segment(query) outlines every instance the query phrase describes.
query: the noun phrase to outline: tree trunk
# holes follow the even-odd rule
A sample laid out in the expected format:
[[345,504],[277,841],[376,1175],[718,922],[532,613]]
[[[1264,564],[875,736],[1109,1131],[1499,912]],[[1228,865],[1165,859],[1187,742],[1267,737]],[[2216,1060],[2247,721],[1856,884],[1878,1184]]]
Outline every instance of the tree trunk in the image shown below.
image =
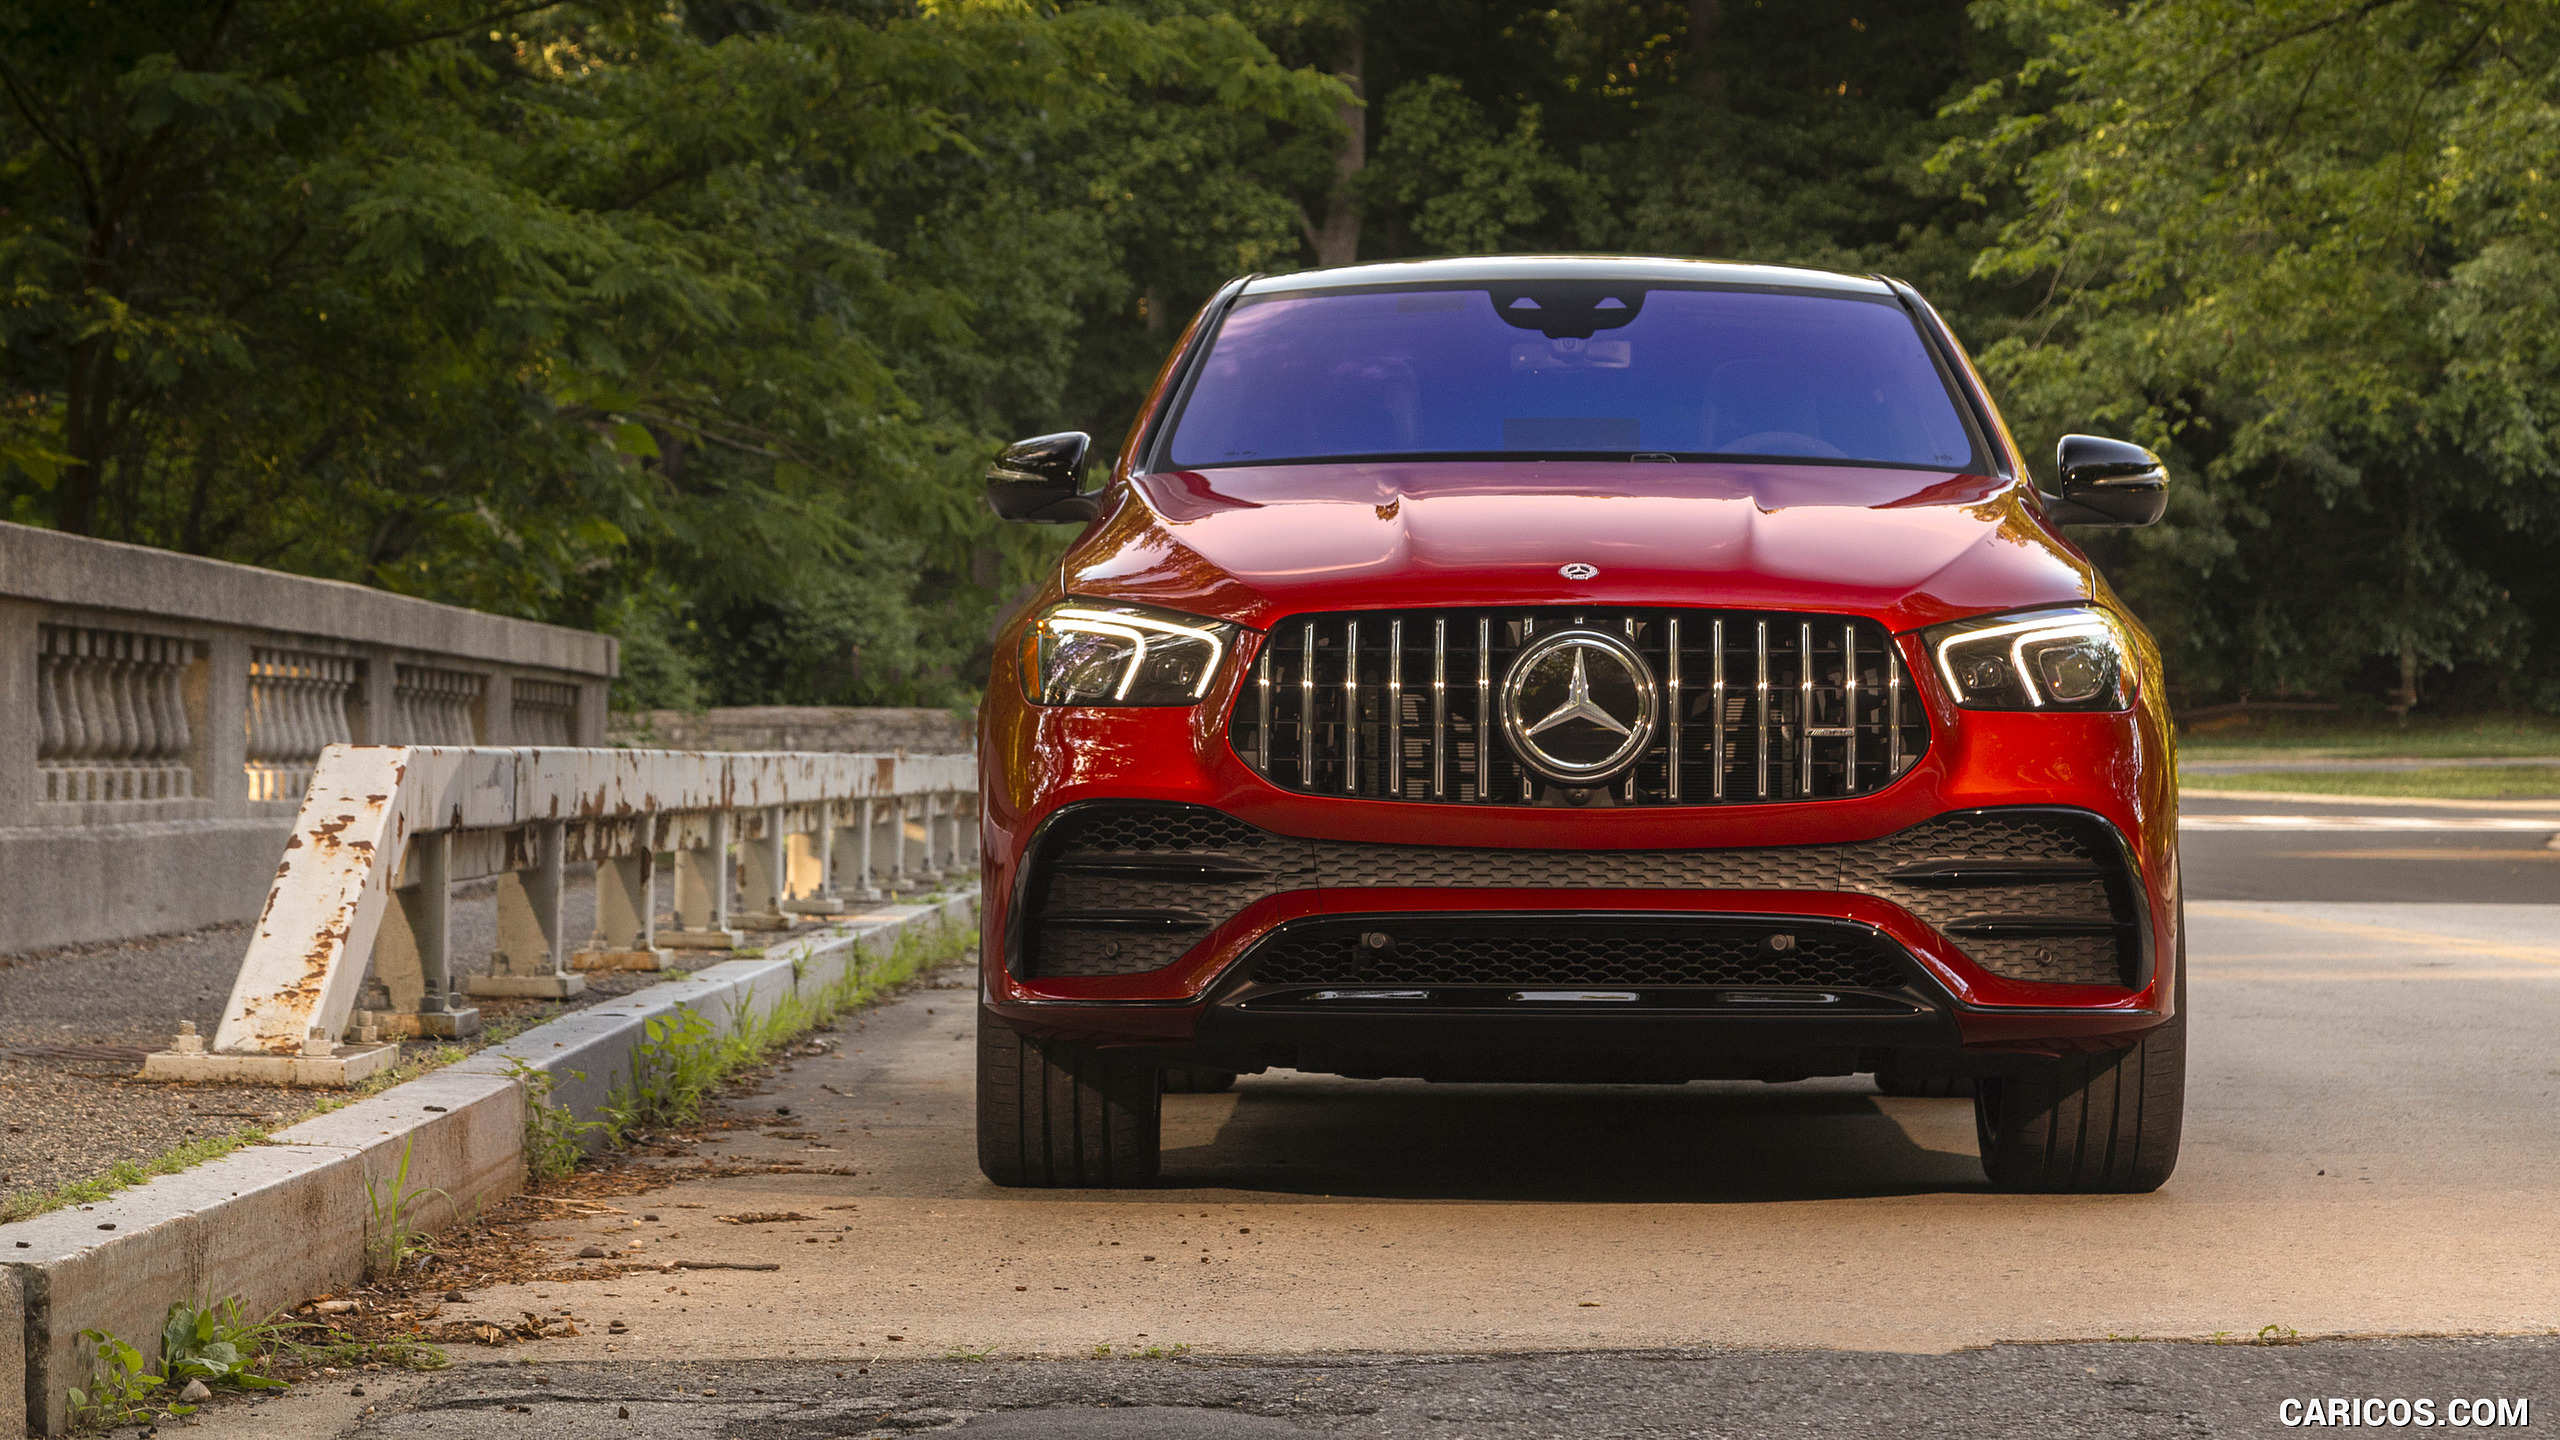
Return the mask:
[[[2413,631],[2404,630],[2399,649],[2399,684],[2387,709],[2390,714],[2404,722],[2417,703],[2418,652]],[[2418,534],[2419,526],[2416,508],[2412,503],[2404,522],[2403,599],[2402,616],[2404,625],[2413,625],[2419,598]]]
[[103,427],[95,423],[95,412],[104,408],[99,404],[96,351],[100,342],[90,338],[71,345],[66,383],[63,427],[65,448],[72,460],[61,468],[53,495],[55,528],[70,534],[89,535],[95,532],[97,504],[106,457]]
[[1363,38],[1357,26],[1350,32],[1344,68],[1336,73],[1350,88],[1355,103],[1345,105],[1339,113],[1345,133],[1337,159],[1336,175],[1323,222],[1313,237],[1318,266],[1350,265],[1358,259],[1361,219],[1354,186],[1365,165],[1365,106],[1359,102],[1365,99]]
[[1721,103],[1725,97],[1724,75],[1717,63],[1715,36],[1721,20],[1722,0],[1687,0],[1687,43],[1690,83],[1702,97]]

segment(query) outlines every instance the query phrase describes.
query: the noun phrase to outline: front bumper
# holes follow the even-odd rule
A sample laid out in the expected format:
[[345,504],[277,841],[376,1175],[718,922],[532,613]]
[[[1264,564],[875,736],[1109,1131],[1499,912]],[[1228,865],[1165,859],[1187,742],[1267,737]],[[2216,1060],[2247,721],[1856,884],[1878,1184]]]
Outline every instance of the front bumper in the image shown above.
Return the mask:
[[[1469,1073],[1449,1057],[1507,1056],[1506,1073],[1541,1070],[1543,1055],[1581,1074],[1827,1073],[1924,1056],[1938,1069],[1996,1068],[2005,1054],[2052,1054],[2129,1044],[2171,1015],[2178,947],[2175,811],[2166,719],[2149,705],[2116,715],[1969,714],[1938,726],[1926,757],[1876,793],[1810,803],[1633,809],[1437,805],[1291,794],[1263,782],[1228,749],[1221,708],[1145,711],[1044,708],[1012,702],[999,676],[982,728],[985,882],[984,1005],[1000,1021],[1026,1031],[1227,1069],[1279,1063],[1354,1073]],[[1281,1004],[1251,978],[1255,945],[1290,923],[1360,915],[1436,918],[1485,911],[1534,920],[1567,915],[1783,918],[1864,926],[1906,956],[1908,1013],[1725,1013],[1669,995],[1582,1007],[1436,999],[1431,1007]],[[2024,809],[2068,812],[2105,831],[2120,857],[2122,920],[2134,928],[2134,955],[2110,983],[2043,983],[1979,960],[1989,936],[1950,937],[1926,892],[1819,882],[1769,857],[1874,847],[1954,814]],[[1081,806],[1138,802],[1195,806],[1313,851],[1308,872],[1281,877],[1138,973],[1057,973],[1026,962],[1024,920],[1044,839]],[[1665,880],[1665,856],[1698,857],[1703,870]],[[1529,862],[1538,857],[1580,857],[1563,871]]]

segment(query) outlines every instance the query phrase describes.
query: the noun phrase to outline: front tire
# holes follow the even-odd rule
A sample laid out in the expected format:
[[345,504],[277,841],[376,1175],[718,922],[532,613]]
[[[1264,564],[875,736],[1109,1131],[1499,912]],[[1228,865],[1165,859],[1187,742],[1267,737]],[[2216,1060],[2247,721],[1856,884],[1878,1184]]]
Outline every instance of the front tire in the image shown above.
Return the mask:
[[1171,1067],[1162,1072],[1161,1087],[1164,1093],[1208,1094],[1224,1092],[1232,1088],[1238,1078],[1237,1072],[1193,1067]]
[[1974,1082],[1969,1076],[1927,1075],[1915,1072],[1881,1068],[1872,1075],[1880,1095],[1899,1098],[1958,1098],[1972,1096],[1975,1092]]
[[978,1033],[977,1129],[981,1170],[997,1185],[1033,1188],[1114,1188],[1146,1185],[1158,1177],[1161,1161],[1160,1089],[1156,1067],[1117,1059],[1112,1053],[1025,1036],[981,1012]]
[[1974,1087],[1977,1129],[1983,1166],[1996,1189],[2019,1193],[2146,1193],[2161,1187],[2175,1169],[2181,1141],[2186,1065],[2186,1014],[2182,1004],[2177,1014],[2128,1049],[2050,1059],[2031,1072],[1978,1079]]

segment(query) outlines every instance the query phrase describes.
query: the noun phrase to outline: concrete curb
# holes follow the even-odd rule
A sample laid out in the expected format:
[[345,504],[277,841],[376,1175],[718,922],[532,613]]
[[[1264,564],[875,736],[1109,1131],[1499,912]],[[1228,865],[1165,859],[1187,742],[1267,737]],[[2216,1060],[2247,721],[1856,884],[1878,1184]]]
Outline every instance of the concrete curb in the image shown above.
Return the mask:
[[839,921],[834,930],[781,942],[760,958],[734,960],[552,1021],[452,1065],[275,1134],[269,1142],[101,1200],[0,1228],[0,1377],[24,1375],[23,1386],[0,1378],[0,1435],[67,1433],[67,1389],[89,1379],[79,1337],[84,1328],[113,1332],[157,1362],[158,1330],[171,1303],[240,1296],[249,1312],[262,1315],[361,1280],[371,1195],[387,1187],[407,1155],[407,1186],[431,1192],[412,1217],[421,1229],[438,1229],[521,1188],[525,1113],[517,1066],[553,1075],[552,1102],[591,1119],[626,1075],[648,1020],[691,1008],[720,1036],[789,995],[814,996],[904,941],[975,923],[975,890],[934,904],[886,907]]

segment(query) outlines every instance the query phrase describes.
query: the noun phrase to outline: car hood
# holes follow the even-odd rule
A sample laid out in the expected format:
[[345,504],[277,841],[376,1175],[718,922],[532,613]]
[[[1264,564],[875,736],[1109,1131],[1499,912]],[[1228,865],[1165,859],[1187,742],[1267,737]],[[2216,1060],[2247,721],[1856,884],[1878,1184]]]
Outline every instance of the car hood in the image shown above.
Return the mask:
[[[1130,476],[1114,488],[1112,508],[1066,555],[1060,580],[1069,594],[1148,601],[1262,628],[1283,615],[1328,610],[1503,604],[1685,605],[1864,614],[1902,630],[1985,611],[2089,599],[2101,585],[2085,559],[2046,525],[2023,483],[1970,474],[1865,466],[1740,464],[1439,461],[1224,468]],[[1567,579],[1562,566],[1594,566],[1589,579]]]

